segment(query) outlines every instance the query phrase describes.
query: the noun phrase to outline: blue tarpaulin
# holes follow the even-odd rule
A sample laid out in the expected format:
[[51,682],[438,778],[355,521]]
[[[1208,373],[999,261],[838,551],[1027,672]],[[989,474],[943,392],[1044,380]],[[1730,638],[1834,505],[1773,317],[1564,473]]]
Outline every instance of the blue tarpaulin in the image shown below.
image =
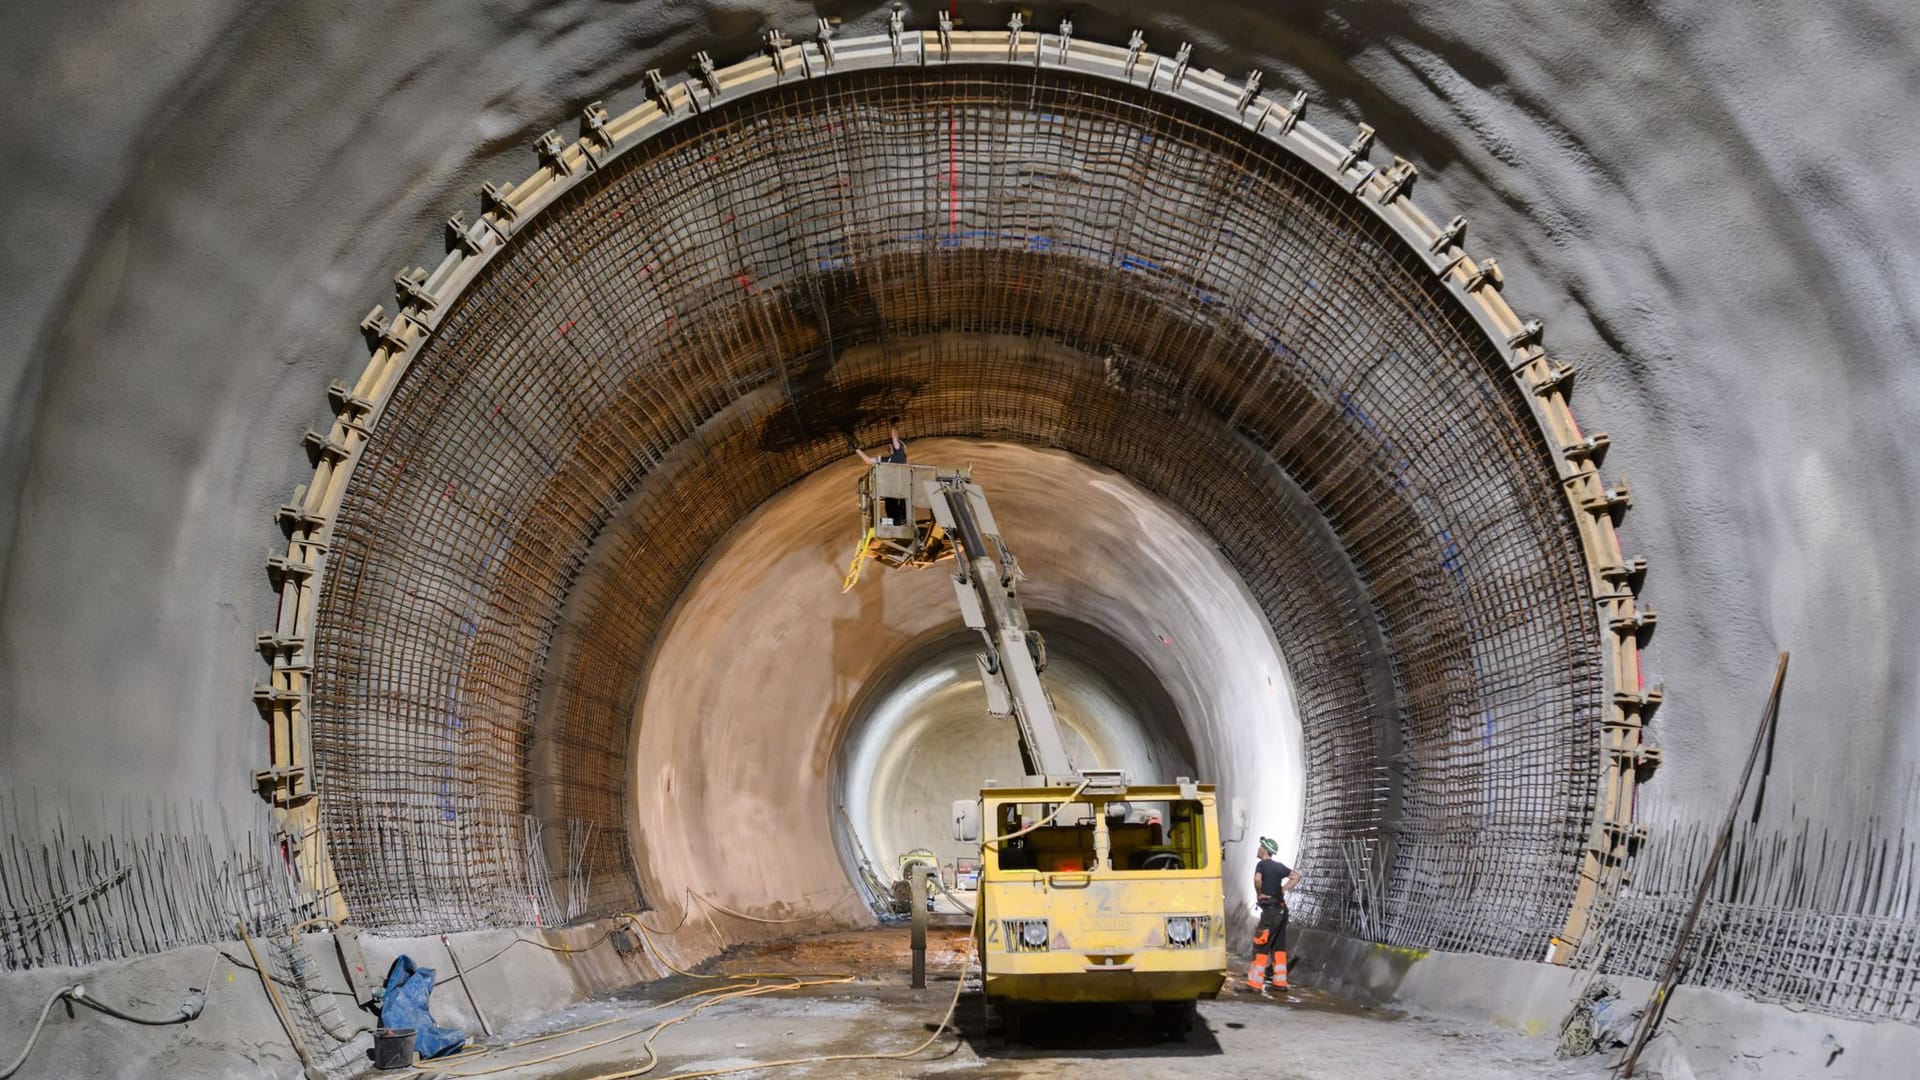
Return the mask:
[[394,961],[387,978],[381,1003],[380,1020],[383,1027],[394,1029],[415,1029],[415,1052],[422,1060],[459,1050],[467,1040],[464,1031],[435,1024],[430,1011],[429,1000],[435,979],[435,969],[416,966],[409,956],[401,955]]

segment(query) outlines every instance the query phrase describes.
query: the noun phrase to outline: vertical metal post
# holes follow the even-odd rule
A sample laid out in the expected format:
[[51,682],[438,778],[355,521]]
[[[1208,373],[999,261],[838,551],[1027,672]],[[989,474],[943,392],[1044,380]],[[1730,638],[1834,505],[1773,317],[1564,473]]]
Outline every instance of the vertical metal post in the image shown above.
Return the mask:
[[911,922],[912,929],[911,946],[912,952],[911,989],[924,989],[926,984],[926,959],[928,924],[928,889],[925,876],[930,868],[924,863],[916,862],[909,867],[908,875],[910,888]]
[[485,1034],[491,1037],[494,1033],[478,1002],[470,983],[447,936],[443,934],[440,939],[461,983],[463,991],[473,1011]]

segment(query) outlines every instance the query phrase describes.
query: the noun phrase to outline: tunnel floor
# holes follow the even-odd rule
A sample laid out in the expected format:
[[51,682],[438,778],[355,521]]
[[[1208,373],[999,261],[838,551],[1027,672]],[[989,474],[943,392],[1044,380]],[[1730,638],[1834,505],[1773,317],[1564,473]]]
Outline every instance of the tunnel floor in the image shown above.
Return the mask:
[[[1415,1077],[1599,1077],[1607,1074],[1599,1059],[1556,1061],[1552,1042],[1480,1025],[1368,1008],[1307,986],[1269,998],[1229,990],[1217,1001],[1201,1003],[1198,1023],[1182,1042],[1163,1039],[1144,1010],[1062,1006],[1031,1018],[1021,1042],[1009,1046],[996,1025],[989,1028],[975,976],[958,990],[954,1030],[934,1034],[968,960],[964,928],[936,928],[930,941],[927,988],[913,991],[907,983],[908,935],[904,928],[842,933],[735,948],[698,971],[651,984],[639,992],[593,1001],[503,1033],[457,1059],[422,1064],[421,1080],[477,1076],[517,1080],[606,1080],[645,1075],[651,1080],[708,1075],[810,1077],[937,1075],[1047,1078],[1120,1068],[1130,1075],[1278,1080],[1404,1080]],[[822,1061],[762,1068],[755,1065],[835,1055],[904,1054],[932,1037],[932,1044],[906,1058]]]

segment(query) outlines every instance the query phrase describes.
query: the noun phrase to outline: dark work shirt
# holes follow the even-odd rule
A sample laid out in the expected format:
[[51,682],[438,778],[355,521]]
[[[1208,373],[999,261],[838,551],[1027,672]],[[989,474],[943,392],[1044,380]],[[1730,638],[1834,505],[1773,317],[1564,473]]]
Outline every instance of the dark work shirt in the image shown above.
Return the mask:
[[1284,906],[1285,900],[1282,887],[1292,874],[1292,869],[1279,861],[1269,858],[1262,858],[1256,866],[1256,878],[1257,890],[1260,902],[1263,906],[1278,904]]
[[880,460],[885,462],[907,464],[907,456],[904,442],[898,446],[894,448],[887,454],[882,456]]

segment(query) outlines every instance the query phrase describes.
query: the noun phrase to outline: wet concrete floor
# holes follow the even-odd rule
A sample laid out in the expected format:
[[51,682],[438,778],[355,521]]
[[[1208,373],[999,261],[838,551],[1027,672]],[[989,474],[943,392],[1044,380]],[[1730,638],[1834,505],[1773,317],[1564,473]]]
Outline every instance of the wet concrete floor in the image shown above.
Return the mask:
[[[1182,1041],[1165,1039],[1145,1007],[1058,1007],[1028,1017],[1019,1043],[1011,1044],[988,1018],[975,980],[956,986],[969,958],[964,930],[936,929],[929,947],[927,989],[908,987],[908,937],[903,929],[840,934],[738,948],[700,970],[706,978],[679,976],[619,997],[590,1002],[503,1035],[488,1052],[435,1066],[428,1075],[526,1080],[605,1080],[710,1075],[818,1077],[956,1076],[1021,1078],[1123,1073],[1129,1077],[1257,1078],[1261,1080],[1412,1080],[1425,1077],[1496,1079],[1527,1077],[1595,1078],[1606,1075],[1597,1060],[1557,1062],[1550,1043],[1483,1026],[1372,1009],[1305,987],[1269,998],[1230,990],[1200,1006],[1198,1021]],[[952,1002],[954,1025],[936,1032]],[[797,1062],[762,1071],[751,1066],[776,1061]],[[849,1059],[846,1055],[904,1055],[900,1057]]]

